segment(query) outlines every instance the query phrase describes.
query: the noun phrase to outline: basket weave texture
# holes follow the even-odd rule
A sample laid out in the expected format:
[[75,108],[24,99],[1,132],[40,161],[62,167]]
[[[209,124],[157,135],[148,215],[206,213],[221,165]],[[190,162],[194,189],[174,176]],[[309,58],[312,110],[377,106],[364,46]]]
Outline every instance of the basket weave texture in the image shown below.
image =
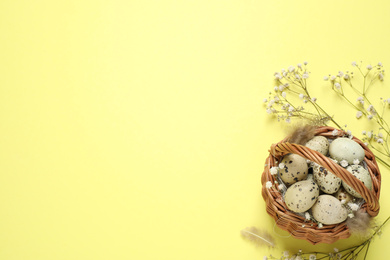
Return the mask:
[[[381,176],[374,155],[362,141],[354,137],[352,139],[361,145],[365,152],[365,162],[373,183],[372,190],[370,190],[359,180],[348,171],[327,157],[316,151],[312,150],[307,147],[288,142],[289,136],[278,143],[272,145],[269,151],[270,155],[266,160],[264,171],[262,175],[262,195],[266,204],[266,210],[271,217],[276,221],[276,225],[282,229],[287,231],[295,238],[306,240],[312,244],[325,243],[329,244],[341,239],[349,238],[350,233],[345,222],[331,225],[324,225],[320,228],[317,223],[305,221],[304,217],[288,210],[282,195],[275,186],[266,189],[266,182],[271,181],[273,184],[276,180],[275,176],[271,175],[270,170],[273,166],[278,166],[276,162],[280,162],[283,156],[287,154],[292,153],[299,155],[324,167],[341,179],[362,195],[365,202],[361,208],[374,218],[380,211],[379,201],[381,181]],[[323,136],[330,139],[344,136],[346,133],[339,129],[336,136],[332,135],[335,128],[324,126],[316,128],[315,136]]]

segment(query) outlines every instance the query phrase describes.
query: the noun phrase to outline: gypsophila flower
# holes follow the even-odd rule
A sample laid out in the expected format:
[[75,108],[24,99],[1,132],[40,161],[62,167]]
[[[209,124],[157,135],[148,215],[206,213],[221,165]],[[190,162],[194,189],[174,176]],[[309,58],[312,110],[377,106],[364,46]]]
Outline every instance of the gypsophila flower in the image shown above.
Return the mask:
[[348,203],[348,205],[352,211],[357,211],[359,209],[359,205],[355,203],[350,203],[352,202]]
[[369,70],[371,70],[373,68],[372,65],[367,65],[366,69],[367,68]]
[[291,118],[286,118],[285,122],[287,123],[291,123]]
[[309,63],[306,61],[304,61],[303,64],[306,65]]
[[368,131],[370,132],[367,132],[367,137],[370,138],[371,138],[373,134],[372,131]]
[[348,80],[349,79],[349,75],[347,74],[345,74],[344,77],[345,80]]
[[357,119],[361,118],[363,114],[362,111],[357,111],[356,116]]
[[336,76],[331,76],[330,79],[332,81],[334,81],[336,78]]
[[382,144],[384,143],[384,140],[382,138],[378,138],[377,141],[377,143]]
[[300,93],[302,94],[299,94],[299,98],[302,99],[304,98],[304,94]]
[[286,94],[287,96],[286,92],[282,92],[282,97],[285,98],[286,98]]
[[269,108],[265,111],[269,114],[273,113],[271,112],[273,111]]
[[337,253],[339,252],[339,249],[338,248],[334,248],[334,252]]
[[275,93],[276,92],[280,89],[276,86],[274,88]]
[[267,181],[266,184],[266,188],[268,189],[272,187],[273,185],[271,181]]
[[268,260],[268,258],[269,257],[265,256],[264,255],[263,260]]
[[289,252],[288,251],[284,251],[283,254],[284,257],[289,257]]
[[338,89],[342,88],[341,87],[341,85],[337,82],[333,85]]
[[284,85],[279,85],[279,88],[278,86],[279,91],[283,91],[285,87]]
[[379,138],[383,138],[383,133],[379,132],[378,135]]
[[357,64],[354,60],[352,63],[352,66],[357,66]]
[[280,163],[279,166],[280,169],[284,169],[285,165],[284,163]]
[[354,218],[354,214],[353,213],[349,213],[348,216],[350,218]]
[[297,66],[298,68],[302,68],[302,64],[300,63],[298,63]]
[[288,70],[290,73],[295,71],[295,67],[291,66],[289,66]]
[[305,79],[309,78],[309,74],[306,72],[304,72],[302,76],[303,79]]
[[362,132],[362,135],[366,135],[366,131],[364,129]]
[[340,165],[343,167],[347,167],[348,166],[348,162],[346,160],[342,160],[341,162],[340,160]]
[[343,198],[340,202],[342,205],[346,203],[346,200],[344,199]]
[[309,258],[309,260],[316,260],[317,259],[315,255],[310,255]]
[[324,80],[327,81],[329,80],[329,77],[328,76],[324,76]]
[[354,165],[358,165],[360,163],[359,159],[354,159],[353,162]]
[[311,218],[310,214],[307,212],[305,212],[305,218],[306,220],[310,220]]
[[379,73],[378,76],[379,80],[382,81],[384,80],[384,75],[381,73]]
[[323,226],[323,224],[322,223],[318,223],[318,228],[322,228]]
[[364,98],[362,97],[358,97],[357,100],[361,105],[364,105]]
[[285,189],[285,185],[283,184],[279,184],[278,187],[279,190],[284,190]]
[[370,121],[373,117],[373,115],[368,115],[367,117]]
[[271,167],[270,170],[271,175],[277,175],[278,173],[278,167]]
[[266,98],[264,98],[263,101],[265,103],[269,100]]
[[336,129],[335,128],[332,132],[332,136],[337,136],[339,133],[340,132]]
[[351,130],[347,130],[346,132],[348,136],[349,134],[349,137],[352,133]]

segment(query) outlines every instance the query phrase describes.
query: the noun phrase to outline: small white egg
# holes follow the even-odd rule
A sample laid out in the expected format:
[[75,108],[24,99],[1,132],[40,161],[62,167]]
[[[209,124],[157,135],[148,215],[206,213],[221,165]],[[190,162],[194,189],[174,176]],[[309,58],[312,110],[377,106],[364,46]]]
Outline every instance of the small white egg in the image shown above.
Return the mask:
[[330,195],[320,195],[315,203],[312,208],[312,214],[315,220],[323,224],[329,225],[341,223],[347,219],[348,213],[347,209],[344,207],[338,199]]
[[286,185],[290,185],[298,181],[305,179],[308,173],[308,165],[307,167],[306,159],[298,155],[294,154],[289,154],[285,156],[284,156],[279,167],[281,168],[279,172],[281,178]]
[[299,213],[305,212],[311,208],[316,201],[319,195],[319,187],[314,181],[310,180],[303,180],[305,181],[300,181],[294,184],[288,188],[285,194],[285,202],[288,208],[289,209],[294,212]]
[[307,147],[313,150],[320,152],[321,154],[326,155],[328,154],[329,146],[329,142],[327,138],[323,136],[315,136],[315,137],[309,140],[305,145]]
[[348,138],[342,137],[334,140],[330,143],[329,150],[330,157],[340,162],[345,159],[351,166],[356,158],[360,161],[360,162],[364,160],[365,154],[364,149],[356,142]]
[[[371,190],[372,188],[372,181],[371,177],[369,173],[363,166],[359,165],[352,165],[347,167],[347,170],[350,172],[357,178],[361,181],[362,181],[365,186],[369,189]],[[343,181],[343,186],[348,193],[349,193],[353,196],[358,198],[362,198],[362,196],[351,187],[347,184],[344,182]]]

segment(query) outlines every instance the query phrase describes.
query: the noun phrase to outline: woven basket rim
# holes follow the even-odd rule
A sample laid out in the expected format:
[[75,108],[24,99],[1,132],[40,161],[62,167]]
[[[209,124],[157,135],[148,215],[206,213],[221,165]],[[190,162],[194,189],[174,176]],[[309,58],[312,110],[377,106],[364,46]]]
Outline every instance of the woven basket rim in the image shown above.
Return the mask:
[[[324,225],[321,229],[315,222],[309,221],[305,221],[304,217],[288,210],[281,194],[276,187],[266,188],[266,184],[269,180],[273,183],[278,180],[270,173],[271,167],[277,166],[277,162],[285,155],[289,153],[295,153],[309,160],[317,163],[333,173],[362,195],[365,201],[361,208],[374,218],[379,212],[379,201],[381,181],[381,177],[378,165],[372,152],[362,141],[355,137],[351,139],[355,141],[364,149],[365,155],[364,161],[370,174],[373,184],[372,190],[369,190],[364,184],[345,169],[326,156],[305,146],[294,144],[288,142],[290,135],[279,142],[271,145],[262,177],[262,195],[265,201],[268,214],[276,221],[276,225],[282,229],[288,231],[294,238],[303,239],[313,244],[322,243],[332,243],[340,239],[348,238],[350,234],[345,221],[339,224],[329,225]],[[347,135],[346,131],[327,126],[321,126],[315,129],[315,136],[324,136],[328,138],[333,139]],[[334,130],[338,131],[337,135],[334,134]]]

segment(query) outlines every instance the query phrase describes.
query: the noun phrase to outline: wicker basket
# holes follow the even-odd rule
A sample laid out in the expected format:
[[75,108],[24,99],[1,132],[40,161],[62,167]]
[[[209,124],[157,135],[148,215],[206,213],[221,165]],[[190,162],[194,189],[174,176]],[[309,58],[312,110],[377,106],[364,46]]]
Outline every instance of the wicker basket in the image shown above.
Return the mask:
[[[270,154],[266,161],[266,165],[262,177],[262,195],[265,201],[268,214],[276,221],[276,225],[282,229],[288,231],[293,237],[306,240],[313,244],[324,243],[333,243],[339,239],[344,239],[350,236],[348,228],[345,221],[339,224],[329,225],[324,225],[320,228],[315,222],[306,222],[304,217],[288,210],[281,193],[274,187],[266,188],[266,181],[274,183],[276,179],[270,172],[270,167],[277,166],[277,162],[285,155],[291,153],[297,154],[324,167],[340,178],[354,189],[361,194],[365,202],[361,208],[373,217],[377,215],[379,211],[379,199],[380,193],[381,177],[374,155],[363,142],[354,137],[353,140],[360,144],[365,152],[365,162],[373,182],[372,190],[370,191],[364,184],[345,169],[334,162],[329,158],[316,151],[312,150],[307,147],[288,142],[289,138],[288,136],[277,144],[273,144],[269,150]],[[335,128],[322,126],[316,129],[315,135],[323,136],[330,139],[334,139],[342,136],[346,133],[340,130],[336,137],[332,133]]]

